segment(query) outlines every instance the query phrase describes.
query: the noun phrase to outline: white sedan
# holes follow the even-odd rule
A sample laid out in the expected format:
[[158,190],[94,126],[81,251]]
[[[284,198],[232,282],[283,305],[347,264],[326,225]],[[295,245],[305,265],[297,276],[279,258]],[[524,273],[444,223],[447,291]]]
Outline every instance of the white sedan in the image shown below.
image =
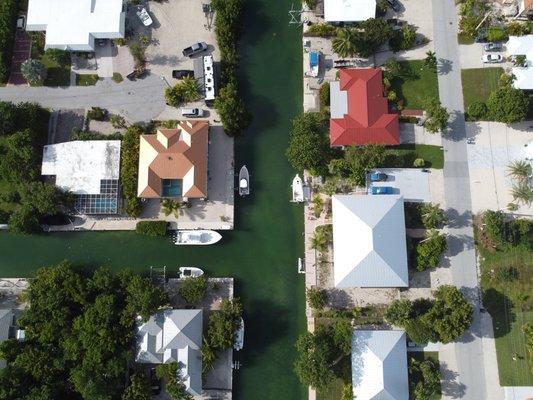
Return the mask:
[[144,7],[140,9],[139,9],[136,13],[140,20],[142,21],[143,25],[148,27],[149,26],[153,23],[153,21],[146,9]]
[[499,63],[503,62],[503,56],[500,54],[485,54],[482,58],[483,63]]

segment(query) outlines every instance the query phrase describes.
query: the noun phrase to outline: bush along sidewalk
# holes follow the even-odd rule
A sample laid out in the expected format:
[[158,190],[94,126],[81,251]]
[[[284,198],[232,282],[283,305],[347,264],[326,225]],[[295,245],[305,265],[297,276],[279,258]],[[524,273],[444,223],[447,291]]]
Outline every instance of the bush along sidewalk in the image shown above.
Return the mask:
[[165,221],[139,221],[136,225],[136,233],[149,236],[165,236],[167,231],[167,227],[168,223]]
[[215,101],[215,106],[220,116],[225,132],[230,136],[238,136],[242,135],[251,122],[251,116],[246,107],[244,101],[240,95],[236,75],[236,71],[238,59],[238,55],[237,51],[238,41],[242,33],[242,25],[244,0],[213,0],[211,5],[215,11],[215,31],[219,48],[221,53],[221,80],[219,93]]

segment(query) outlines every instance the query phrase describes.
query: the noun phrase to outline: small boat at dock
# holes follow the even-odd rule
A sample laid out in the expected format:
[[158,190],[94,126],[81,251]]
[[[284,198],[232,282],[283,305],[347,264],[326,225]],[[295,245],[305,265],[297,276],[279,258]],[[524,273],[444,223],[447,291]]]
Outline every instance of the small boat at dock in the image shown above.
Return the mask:
[[196,267],[180,267],[179,270],[179,278],[187,278],[192,277],[194,278],[202,276],[205,272],[201,269]]
[[304,194],[304,189],[302,180],[299,175],[298,173],[293,179],[292,184],[292,202],[303,202],[305,201]]
[[236,333],[236,336],[234,345],[234,349],[237,351],[241,350],[243,348],[244,340],[244,322],[242,318],[241,318],[240,322],[240,326]]
[[239,175],[239,195],[242,197],[246,196],[250,194],[250,181],[249,172],[246,166],[244,165],[243,165],[240,170]]
[[218,232],[211,230],[181,230],[177,231],[174,237],[174,244],[179,245],[210,245],[216,243],[221,240],[222,236]]

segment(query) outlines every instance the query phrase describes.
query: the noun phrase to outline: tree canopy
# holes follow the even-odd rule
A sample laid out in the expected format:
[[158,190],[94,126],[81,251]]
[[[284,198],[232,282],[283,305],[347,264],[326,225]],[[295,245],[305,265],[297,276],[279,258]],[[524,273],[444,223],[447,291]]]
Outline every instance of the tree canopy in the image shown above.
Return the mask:
[[137,315],[146,318],[169,300],[161,288],[154,286],[148,278],[143,278],[127,270],[115,274],[104,268],[97,269],[91,276],[84,276],[73,270],[69,263],[63,262],[56,266],[40,268],[25,295],[29,305],[20,319],[20,324],[26,328],[26,342],[9,341],[4,343],[0,352],[7,358],[7,367],[0,371],[0,387],[9,389],[0,389],[0,399],[30,399],[36,393],[47,393],[47,399],[72,398],[95,399],[119,399],[125,392],[125,382],[126,366],[133,361],[133,350],[135,343],[135,333],[134,326]]
[[510,124],[525,120],[528,111],[529,103],[529,98],[522,90],[514,88],[510,85],[505,85],[500,87],[496,90],[490,93],[486,105],[487,105],[489,117],[493,120]]
[[448,121],[450,116],[447,110],[441,105],[440,101],[436,98],[429,98],[426,102],[427,121],[423,124],[427,131],[431,133],[442,132],[446,129],[448,125]]
[[213,349],[222,350],[232,347],[234,345],[236,338],[236,333],[240,326],[243,309],[241,304],[238,298],[231,300],[223,299],[219,310],[212,313],[209,320],[207,333],[209,344]]

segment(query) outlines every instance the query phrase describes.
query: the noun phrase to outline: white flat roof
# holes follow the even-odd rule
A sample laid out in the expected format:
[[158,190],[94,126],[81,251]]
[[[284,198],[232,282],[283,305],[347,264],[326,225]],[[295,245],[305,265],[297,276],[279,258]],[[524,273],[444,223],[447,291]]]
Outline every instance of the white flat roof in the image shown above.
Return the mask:
[[74,50],[88,50],[94,47],[94,38],[118,38],[124,36],[125,13],[123,13],[123,0],[29,0],[26,30],[31,31],[46,31],[46,48],[53,47]]
[[516,78],[512,85],[516,88],[526,90],[533,90],[533,35],[525,35],[523,36],[510,36],[506,46],[508,54],[511,56],[515,56],[522,55],[526,56],[526,67],[516,67],[512,68],[512,73]]
[[78,194],[100,194],[100,180],[119,180],[121,140],[93,140],[91,141],[75,141],[43,146],[42,175],[56,175],[56,187]]
[[408,287],[408,280],[406,237],[403,197],[398,195],[333,195],[332,200],[334,265],[334,282],[336,287]]
[[352,381],[354,398],[358,400],[408,400],[409,396],[406,341],[405,332],[396,330],[387,331],[355,330],[352,337]]
[[360,21],[364,21],[371,18],[375,18],[376,14],[376,0],[324,0],[324,17],[326,21],[335,22],[346,21],[344,22]]

